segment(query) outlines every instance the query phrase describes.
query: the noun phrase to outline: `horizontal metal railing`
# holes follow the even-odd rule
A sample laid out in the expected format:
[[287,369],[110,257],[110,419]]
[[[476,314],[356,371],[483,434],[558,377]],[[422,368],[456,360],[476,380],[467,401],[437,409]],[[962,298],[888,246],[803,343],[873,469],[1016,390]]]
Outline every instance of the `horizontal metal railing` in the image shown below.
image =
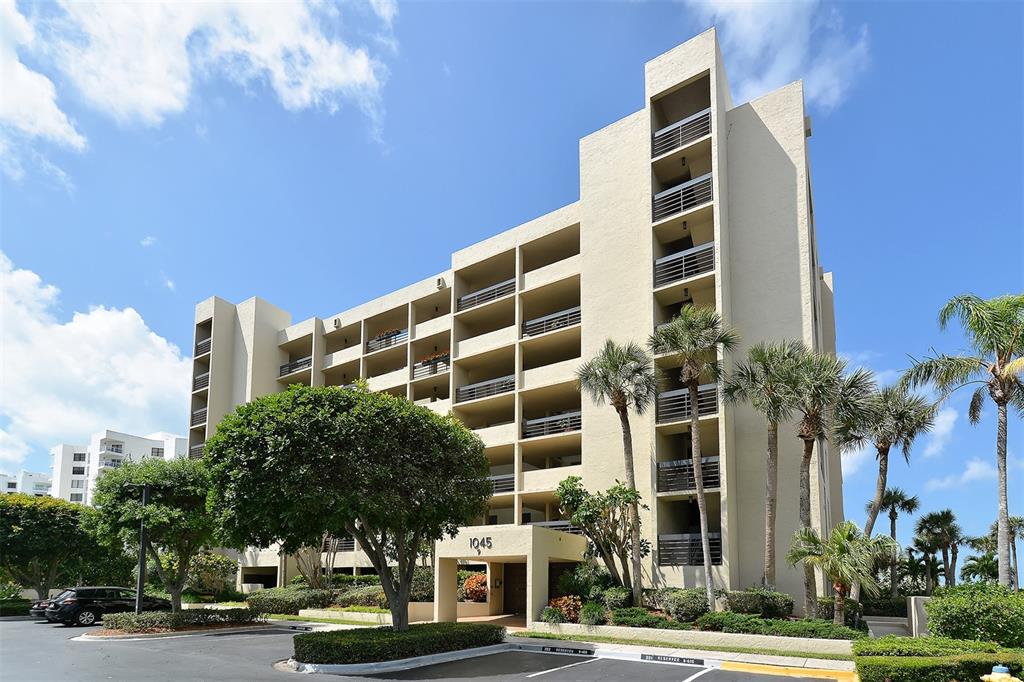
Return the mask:
[[195,377],[193,383],[193,391],[199,390],[205,388],[209,387],[209,372],[202,374]]
[[527,438],[568,432],[580,430],[582,425],[581,411],[577,410],[547,417],[524,420],[522,427],[522,437]]
[[[663,566],[703,566],[703,551],[700,533],[687,533],[685,534],[658,535],[658,565]],[[709,532],[709,546],[712,565],[718,565],[722,564],[722,540],[720,532]]]
[[576,307],[564,310],[523,322],[522,325],[522,337],[533,336],[563,328],[572,326],[580,323],[581,319],[581,306]]
[[657,222],[672,215],[685,211],[711,201],[713,197],[712,180],[712,174],[708,173],[702,176],[663,191],[653,196],[653,221]]
[[197,342],[195,346],[195,355],[198,356],[203,355],[210,352],[212,342],[212,338],[208,338]]
[[539,526],[578,535],[582,535],[583,533],[582,529],[571,524],[571,522],[566,520],[558,520],[554,521],[543,521],[529,522],[529,525]]
[[418,362],[413,365],[412,375],[413,379],[417,379],[443,373],[449,371],[451,366],[450,361],[450,356],[446,356],[428,361],[424,361]]
[[489,476],[488,480],[492,482],[492,494],[505,493],[513,492],[515,487],[515,474],[505,474],[503,475],[497,475]]
[[469,385],[456,388],[456,402],[460,402],[493,396],[515,390],[515,375],[505,376]]
[[331,545],[331,549],[336,552],[346,552],[355,551],[356,544],[354,538],[331,538],[329,541]]
[[[689,389],[684,388],[660,393],[657,399],[657,423],[668,422],[691,418]],[[718,407],[718,384],[706,384],[698,387],[698,417],[717,413]]]
[[190,458],[199,458],[203,456],[205,447],[205,443],[204,443],[189,447],[189,454]]
[[[696,481],[694,471],[694,463],[692,459],[678,460],[658,463],[657,478],[657,492],[689,491],[696,489]],[[703,484],[705,488],[713,488],[720,487],[720,461],[718,456],[701,457]]]
[[657,157],[683,146],[695,140],[710,134],[711,130],[711,109],[708,108],[663,128],[655,132],[652,136],[652,156]]
[[106,460],[100,460],[100,467],[113,468],[119,468],[122,464],[122,460],[118,459],[110,459]]
[[312,366],[312,358],[311,356],[287,363],[280,366],[280,372],[279,376],[282,377],[301,370],[309,368]]
[[373,338],[366,342],[366,348],[367,352],[372,352],[394,346],[406,341],[409,337],[408,329],[403,329]]
[[714,245],[712,241],[689,249],[660,258],[655,261],[655,287],[661,286],[676,281],[702,274],[713,270],[715,266],[714,259]]
[[205,423],[207,419],[207,408],[203,408],[199,410],[193,411],[191,415],[190,426],[196,426]]
[[481,289],[472,293],[461,296],[457,302],[457,311],[460,312],[507,295],[515,291],[515,279],[513,278]]

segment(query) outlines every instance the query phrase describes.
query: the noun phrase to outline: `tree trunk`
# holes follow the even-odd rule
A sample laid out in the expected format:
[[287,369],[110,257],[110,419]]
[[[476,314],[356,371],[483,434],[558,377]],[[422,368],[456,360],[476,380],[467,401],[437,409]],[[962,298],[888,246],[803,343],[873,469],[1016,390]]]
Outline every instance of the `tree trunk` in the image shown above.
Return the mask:
[[[632,568],[632,586],[633,604],[639,606],[642,602],[642,581],[640,524],[638,502],[630,504],[630,528]],[[628,417],[628,407],[616,408],[620,421],[622,431],[626,484],[631,490],[636,490],[636,486],[631,429]]]
[[1019,591],[1020,587],[1019,578],[1019,564],[1016,541],[1016,535],[1011,541],[1011,556],[1013,564],[1012,576],[1013,588],[1015,591]]
[[[894,600],[898,596],[897,583],[898,579],[897,574],[898,557],[894,555],[891,562],[890,567],[891,596]],[[889,513],[890,521],[890,535],[895,543],[897,534],[897,515],[894,510]]]
[[[876,448],[878,464],[878,472],[876,480],[876,488],[874,497],[868,510],[864,528],[864,537],[870,537],[879,513],[887,483],[887,478],[889,446],[876,444]],[[850,598],[855,601],[859,601],[860,595],[860,584],[855,582],[851,589]]]
[[842,626],[845,622],[845,587],[838,583],[834,583],[834,607],[833,624]]
[[[803,439],[803,449],[799,477],[800,491],[799,512],[801,527],[811,529],[810,487],[810,471],[814,445],[814,439]],[[816,582],[814,569],[804,561],[804,616],[812,618],[816,616]]]
[[705,588],[710,611],[717,611],[714,593],[708,524],[706,503],[702,473],[701,445],[699,429],[698,398],[698,385],[696,381],[689,381],[688,385],[690,402],[691,454],[695,481],[697,502],[698,506],[703,560]]
[[765,528],[764,563],[763,586],[774,589],[776,582],[775,564],[776,560],[775,535],[777,506],[778,472],[778,423],[768,422],[768,440],[766,458]]
[[950,586],[950,574],[949,551],[949,546],[945,544],[941,548],[941,554],[943,570],[943,578],[945,586]]
[[932,566],[933,562],[931,554],[925,554],[925,566],[926,588],[926,595],[930,597],[933,593],[934,587],[934,580],[932,572]]
[[1001,585],[1010,586],[1010,567],[1009,522],[1007,492],[1007,406],[1005,401],[1001,401],[997,403],[998,416],[997,439],[998,497],[998,522],[997,543],[998,565],[998,580]]
[[956,585],[957,573],[957,566],[958,544],[954,542],[950,547],[950,571],[949,576],[950,580],[949,585],[954,586]]

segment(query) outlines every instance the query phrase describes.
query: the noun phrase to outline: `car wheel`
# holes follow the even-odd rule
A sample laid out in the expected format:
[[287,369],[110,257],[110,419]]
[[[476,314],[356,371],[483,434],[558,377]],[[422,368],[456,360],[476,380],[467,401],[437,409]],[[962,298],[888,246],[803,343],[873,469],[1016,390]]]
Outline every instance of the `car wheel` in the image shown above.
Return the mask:
[[94,625],[98,619],[98,614],[94,611],[90,609],[83,609],[75,616],[75,625],[87,626]]

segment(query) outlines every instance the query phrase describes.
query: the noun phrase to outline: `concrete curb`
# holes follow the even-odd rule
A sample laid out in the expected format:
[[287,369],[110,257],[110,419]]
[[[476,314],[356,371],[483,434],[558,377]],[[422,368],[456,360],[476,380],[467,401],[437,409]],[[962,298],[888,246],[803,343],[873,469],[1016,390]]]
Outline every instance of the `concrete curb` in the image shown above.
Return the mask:
[[239,627],[235,628],[220,628],[201,630],[163,632],[159,633],[136,633],[120,635],[97,636],[86,633],[69,639],[73,641],[103,642],[108,641],[132,641],[167,638],[203,636],[242,633],[272,629],[281,629],[281,625],[271,624],[262,624],[260,625]]
[[45,617],[36,617],[29,615],[17,615],[15,616],[0,616],[0,622],[7,621],[20,621],[39,620],[40,622],[45,621]]

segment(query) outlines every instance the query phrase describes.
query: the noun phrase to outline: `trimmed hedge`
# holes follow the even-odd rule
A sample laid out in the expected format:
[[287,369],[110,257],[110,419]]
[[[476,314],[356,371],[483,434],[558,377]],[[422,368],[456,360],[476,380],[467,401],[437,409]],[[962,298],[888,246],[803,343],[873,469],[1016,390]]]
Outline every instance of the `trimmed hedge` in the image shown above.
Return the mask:
[[29,611],[32,601],[24,599],[9,599],[5,600],[0,600],[0,616],[24,616],[29,615]]
[[371,606],[347,606],[336,609],[341,612],[350,613],[385,613],[390,614],[390,609]]
[[587,625],[601,625],[605,623],[607,610],[604,604],[596,602],[587,602],[581,609],[579,620],[580,624]]
[[793,614],[794,600],[790,595],[772,590],[756,587],[752,587],[742,591],[730,591],[726,593],[727,610],[739,613],[756,615],[763,618],[787,618]]
[[626,607],[630,603],[632,596],[630,590],[624,587],[618,586],[612,586],[600,592],[601,600],[608,609],[614,609]]
[[690,624],[678,622],[652,613],[641,607],[628,607],[611,611],[611,624],[619,626],[660,629],[691,630]]
[[1001,650],[1000,646],[993,642],[985,642],[969,640],[960,640],[943,637],[929,636],[915,638],[901,637],[891,635],[875,639],[865,639],[854,642],[852,648],[854,656],[933,657],[941,657],[972,653],[995,653]]
[[1007,651],[1003,653],[978,653],[939,658],[935,657],[898,657],[888,656],[866,657],[855,657],[856,670],[861,682],[942,682],[979,680],[982,675],[991,673],[993,666],[999,664],[1009,666],[1012,675],[1020,676],[1024,670],[1024,654]]
[[[846,598],[844,608],[844,624],[849,627],[854,626],[862,621],[863,607],[859,602]],[[834,598],[830,596],[818,596],[816,603],[816,614],[817,618],[825,620],[832,621],[834,617]]]
[[389,605],[383,588],[377,585],[367,585],[369,586],[355,587],[334,591],[333,601],[335,605],[343,607],[356,606],[362,606],[386,609]]
[[929,630],[934,634],[953,638],[992,641],[1006,647],[1024,647],[1024,594],[994,583],[982,582],[965,584],[936,591],[935,596],[925,604]]
[[408,630],[400,632],[385,628],[372,628],[336,631],[305,633],[294,637],[294,659],[304,663],[335,664],[352,664],[381,662],[499,644],[505,640],[505,627],[483,623],[428,623],[410,626]]
[[665,612],[676,621],[685,622],[692,622],[710,611],[707,594],[704,589],[694,588],[676,589],[662,597],[662,607]]
[[191,609],[175,613],[171,612],[145,612],[141,614],[127,613],[104,614],[102,621],[105,629],[121,631],[127,633],[135,633],[150,630],[174,630],[218,624],[231,625],[245,625],[265,622],[264,615],[248,608],[235,608],[231,609]]
[[335,593],[330,590],[317,590],[290,587],[286,588],[274,588],[259,590],[248,595],[246,601],[249,608],[257,612],[267,614],[282,614],[297,615],[300,609],[311,608],[323,608],[331,605],[335,598]]
[[878,598],[864,599],[862,603],[863,611],[863,616],[896,617],[907,617],[907,597],[898,597],[896,598]]
[[802,637],[824,639],[849,640],[865,638],[866,633],[842,626],[837,626],[828,621],[817,619],[791,620],[764,619],[756,616],[729,612],[716,612],[706,614],[695,621],[698,628],[702,630],[749,634],[773,635],[787,637]]

